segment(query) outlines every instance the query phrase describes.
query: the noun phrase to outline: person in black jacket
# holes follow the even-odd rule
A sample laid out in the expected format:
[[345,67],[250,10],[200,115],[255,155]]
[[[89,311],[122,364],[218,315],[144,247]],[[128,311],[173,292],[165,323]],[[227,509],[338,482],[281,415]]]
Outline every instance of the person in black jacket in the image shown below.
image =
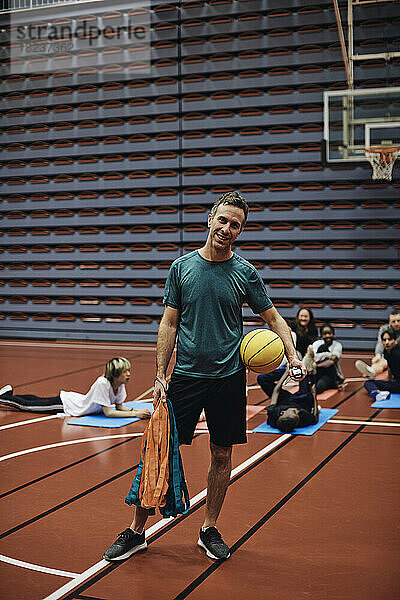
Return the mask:
[[383,354],[388,364],[389,376],[389,380],[384,381],[378,380],[369,380],[365,382],[364,386],[371,397],[375,400],[384,400],[392,393],[400,393],[400,349],[397,338],[397,333],[391,327],[381,334],[381,338],[384,349],[384,353]]
[[295,347],[301,358],[305,356],[308,346],[318,339],[318,332],[316,327],[312,310],[308,308],[301,308],[297,313],[295,320],[289,323],[290,327],[296,334],[296,342]]
[[335,339],[335,334],[334,329],[330,323],[326,323],[320,327],[320,333],[321,339],[316,340],[312,345],[314,351],[315,359],[317,365],[316,378],[316,391],[318,395],[328,389],[337,389],[341,387],[344,382],[344,378],[340,366],[340,361],[342,354],[342,344]]

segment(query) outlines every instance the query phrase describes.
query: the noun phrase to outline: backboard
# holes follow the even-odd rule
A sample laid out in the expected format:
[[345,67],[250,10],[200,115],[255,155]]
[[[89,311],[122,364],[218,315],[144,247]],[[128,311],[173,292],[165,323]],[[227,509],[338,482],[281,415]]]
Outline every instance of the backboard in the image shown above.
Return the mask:
[[376,145],[400,145],[400,87],[373,88],[329,91],[324,92],[324,149],[326,163],[338,163],[367,161],[364,151],[365,147]]

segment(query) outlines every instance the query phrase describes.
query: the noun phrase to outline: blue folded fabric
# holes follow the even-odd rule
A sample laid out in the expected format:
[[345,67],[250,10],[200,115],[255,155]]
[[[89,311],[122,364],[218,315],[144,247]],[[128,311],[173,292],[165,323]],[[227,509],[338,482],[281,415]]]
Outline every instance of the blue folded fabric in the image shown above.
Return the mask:
[[[98,415],[88,415],[67,420],[67,424],[72,425],[89,426],[93,427],[112,428],[118,428],[140,420],[139,417],[128,417],[112,418],[106,417],[103,413]],[[152,412],[154,411],[152,403],[142,403],[132,401],[125,403],[129,408],[142,409],[148,409]]]
[[159,509],[163,517],[175,517],[180,514],[186,514],[190,507],[190,500],[185,478],[182,460],[179,448],[179,444],[178,433],[172,406],[169,400],[167,400],[170,422],[170,444],[169,467],[170,471],[169,482],[166,498],[166,505]]
[[[326,423],[329,419],[335,415],[339,411],[336,409],[321,409],[319,417],[318,423],[305,427],[299,428],[295,428],[290,434],[296,435],[300,435],[311,436]],[[283,435],[279,429],[272,427],[265,422],[253,430],[253,432],[262,433],[271,433]]]
[[[178,434],[174,414],[170,400],[167,399],[167,403],[170,425],[169,467],[169,475],[168,488],[166,496],[166,503],[164,507],[158,507],[163,517],[175,517],[181,514],[186,514],[190,507],[190,500],[185,478],[179,446]],[[136,474],[125,500],[128,505],[135,505],[141,507],[141,503],[139,497],[139,490],[143,466],[143,461],[141,456]],[[150,515],[155,515],[155,508],[148,509]]]
[[400,408],[400,394],[397,394],[391,393],[389,397],[386,399],[378,401],[376,401],[370,406],[377,408]]

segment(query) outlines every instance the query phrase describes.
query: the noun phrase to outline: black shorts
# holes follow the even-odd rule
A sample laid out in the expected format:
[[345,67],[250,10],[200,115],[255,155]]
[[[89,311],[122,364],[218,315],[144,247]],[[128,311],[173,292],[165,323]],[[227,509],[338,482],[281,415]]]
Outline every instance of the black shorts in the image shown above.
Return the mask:
[[168,397],[173,407],[178,433],[179,443],[190,445],[202,410],[205,410],[211,442],[216,445],[226,447],[233,445],[247,442],[246,429],[246,371],[242,370],[226,377],[210,378],[191,377],[173,373],[171,379],[168,390]]

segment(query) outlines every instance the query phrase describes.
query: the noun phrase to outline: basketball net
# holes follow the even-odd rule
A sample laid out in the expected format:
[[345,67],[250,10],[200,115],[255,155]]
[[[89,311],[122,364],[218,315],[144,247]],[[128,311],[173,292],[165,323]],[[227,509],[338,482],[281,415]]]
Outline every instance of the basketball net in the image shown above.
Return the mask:
[[375,180],[382,180],[391,181],[394,163],[400,153],[400,147],[396,146],[387,146],[381,145],[379,146],[373,146],[365,148],[365,155],[369,160],[373,170],[372,179]]

